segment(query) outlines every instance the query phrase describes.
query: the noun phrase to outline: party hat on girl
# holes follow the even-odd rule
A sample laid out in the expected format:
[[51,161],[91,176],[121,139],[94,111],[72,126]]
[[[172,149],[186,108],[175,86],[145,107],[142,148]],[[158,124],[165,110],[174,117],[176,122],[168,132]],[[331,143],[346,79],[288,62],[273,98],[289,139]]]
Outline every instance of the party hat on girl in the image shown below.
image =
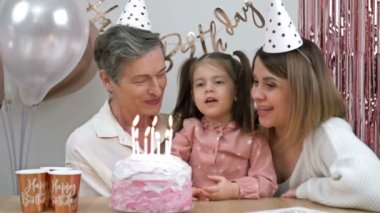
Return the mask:
[[286,10],[281,0],[269,0],[269,8],[267,12],[265,23],[266,25],[265,42],[263,47],[263,51],[269,53],[281,53],[290,51],[298,48],[303,44],[302,40],[294,24]]
[[146,5],[144,0],[128,0],[119,19],[118,18],[117,24],[120,24],[129,26],[145,30],[151,31],[151,27],[150,22],[148,16],[148,12],[146,8]]

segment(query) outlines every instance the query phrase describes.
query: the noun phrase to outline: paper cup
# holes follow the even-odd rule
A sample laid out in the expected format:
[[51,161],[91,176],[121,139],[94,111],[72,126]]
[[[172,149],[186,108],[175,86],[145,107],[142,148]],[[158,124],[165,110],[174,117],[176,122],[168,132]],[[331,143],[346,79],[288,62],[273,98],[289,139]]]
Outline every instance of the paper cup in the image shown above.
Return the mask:
[[[47,177],[48,188],[48,192],[47,197],[48,203],[47,208],[53,208],[54,210],[54,207],[52,203],[51,194],[50,177],[49,173]],[[49,172],[57,170],[70,170],[73,168],[67,167],[40,167],[40,169],[47,170],[45,171]]]
[[46,170],[50,172],[50,171],[61,170],[72,170],[72,168],[68,167],[40,167],[40,169]]
[[68,213],[77,212],[79,197],[79,192],[81,175],[81,171],[77,170],[55,170],[49,172],[50,178],[50,188],[52,203],[54,207],[54,212],[59,213]]
[[22,212],[29,213],[36,212],[40,212],[46,210],[48,206],[48,198],[47,200],[48,192],[48,183],[47,181],[48,173],[46,170],[38,169],[28,169],[16,171],[19,186],[20,200]]

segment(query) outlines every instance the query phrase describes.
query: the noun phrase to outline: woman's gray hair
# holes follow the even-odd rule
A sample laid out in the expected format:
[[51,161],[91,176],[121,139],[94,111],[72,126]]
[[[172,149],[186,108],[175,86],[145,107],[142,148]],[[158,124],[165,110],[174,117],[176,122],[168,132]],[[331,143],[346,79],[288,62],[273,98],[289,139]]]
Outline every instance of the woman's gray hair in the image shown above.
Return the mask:
[[146,53],[157,47],[161,48],[164,55],[164,49],[158,33],[153,33],[150,31],[140,29],[123,25],[115,25],[107,30],[102,34],[97,37],[95,44],[95,51],[94,49],[96,63],[99,70],[104,70],[116,84],[122,75],[121,64],[128,63],[133,60],[140,57]]

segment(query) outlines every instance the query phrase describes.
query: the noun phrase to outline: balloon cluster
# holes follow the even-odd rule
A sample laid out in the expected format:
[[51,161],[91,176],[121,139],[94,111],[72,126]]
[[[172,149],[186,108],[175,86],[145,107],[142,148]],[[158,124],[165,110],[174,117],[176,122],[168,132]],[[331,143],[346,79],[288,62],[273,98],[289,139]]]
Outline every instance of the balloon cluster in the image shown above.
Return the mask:
[[[4,67],[0,64],[0,81],[3,71],[7,72],[19,91],[20,97],[23,103],[30,106],[38,104],[45,99],[48,93],[50,97],[66,94],[82,86],[90,80],[94,75],[96,71],[94,64],[92,51],[95,38],[98,34],[98,30],[94,27],[90,27],[85,11],[77,0],[3,0],[0,4],[0,28],[2,32],[0,38],[0,53]],[[0,99],[4,94],[4,89],[0,89]],[[4,88],[3,83],[0,83],[0,88]],[[77,85],[70,88],[72,83]]]

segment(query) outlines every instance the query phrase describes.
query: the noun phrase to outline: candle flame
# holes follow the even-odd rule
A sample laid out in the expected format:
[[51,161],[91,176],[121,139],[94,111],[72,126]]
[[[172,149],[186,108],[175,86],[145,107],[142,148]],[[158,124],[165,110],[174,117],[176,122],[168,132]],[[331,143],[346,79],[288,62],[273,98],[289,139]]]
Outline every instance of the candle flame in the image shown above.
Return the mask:
[[148,137],[148,136],[150,132],[150,127],[147,127],[145,130],[144,136],[147,137]]
[[173,124],[173,118],[171,114],[169,117],[168,124],[169,122],[169,127],[172,128]]
[[137,126],[137,125],[139,121],[139,115],[137,114],[134,119],[132,123],[133,128],[134,127]]
[[157,116],[154,116],[154,118],[152,122],[152,126],[154,127],[156,125],[157,121]]

